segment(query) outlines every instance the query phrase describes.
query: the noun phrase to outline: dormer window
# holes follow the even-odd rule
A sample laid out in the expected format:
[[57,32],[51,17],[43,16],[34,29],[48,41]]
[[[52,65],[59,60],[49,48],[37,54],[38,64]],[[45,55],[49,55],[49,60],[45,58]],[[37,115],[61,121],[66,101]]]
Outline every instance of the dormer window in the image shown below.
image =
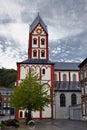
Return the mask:
[[43,37],[41,40],[41,45],[45,45],[45,39]]
[[37,45],[37,39],[35,37],[33,40],[33,45]]
[[41,57],[45,57],[45,51],[43,49],[41,52]]
[[37,57],[37,51],[35,49],[33,52],[33,57]]

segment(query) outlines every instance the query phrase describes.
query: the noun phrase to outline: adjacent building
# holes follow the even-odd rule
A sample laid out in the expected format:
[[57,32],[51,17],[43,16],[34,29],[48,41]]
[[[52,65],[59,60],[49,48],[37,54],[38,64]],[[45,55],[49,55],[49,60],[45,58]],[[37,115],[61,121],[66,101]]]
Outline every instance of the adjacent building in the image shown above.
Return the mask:
[[[55,72],[54,78],[55,76],[55,83],[54,90],[55,94],[54,103],[54,118],[57,119],[68,119],[71,117],[69,116],[74,116],[69,114],[71,113],[71,112],[69,107],[71,106],[75,107],[77,104],[81,104],[81,96],[80,81],[80,74],[79,69],[78,67],[79,63],[75,63],[63,62],[56,62],[55,65],[55,70],[54,74]],[[80,114],[79,112],[78,114]]]
[[80,72],[81,77],[80,75],[81,78],[81,92],[82,106],[82,110],[83,120],[87,120],[87,57],[83,62],[79,64]]
[[10,105],[10,95],[13,94],[13,89],[8,88],[10,89],[7,88],[0,88],[0,114],[3,115],[14,115],[14,107],[13,109]]

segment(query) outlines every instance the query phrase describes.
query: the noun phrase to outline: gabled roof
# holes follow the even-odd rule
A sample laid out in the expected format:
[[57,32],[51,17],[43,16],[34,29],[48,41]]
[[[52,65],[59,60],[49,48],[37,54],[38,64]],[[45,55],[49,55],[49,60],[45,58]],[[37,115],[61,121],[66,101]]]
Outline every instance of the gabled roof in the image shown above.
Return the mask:
[[30,32],[32,32],[32,31],[39,22],[47,33],[48,32],[47,29],[47,27],[39,15],[39,12],[37,16],[31,25],[30,26]]
[[55,70],[67,71],[71,70],[69,71],[78,71],[79,69],[78,65],[81,63],[77,63],[67,62],[55,62]]
[[32,59],[30,58],[26,60],[21,62],[17,62],[20,64],[50,64],[48,65],[52,64],[56,64],[46,59]]
[[85,66],[83,65],[87,63],[87,58],[85,59],[79,64],[79,68],[81,68],[83,66]]

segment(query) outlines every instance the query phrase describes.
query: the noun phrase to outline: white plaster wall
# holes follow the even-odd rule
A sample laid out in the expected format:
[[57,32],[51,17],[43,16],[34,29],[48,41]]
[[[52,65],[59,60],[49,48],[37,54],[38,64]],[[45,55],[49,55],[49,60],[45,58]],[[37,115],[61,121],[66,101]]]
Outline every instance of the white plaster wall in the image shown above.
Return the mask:
[[77,75],[76,76],[76,81],[80,81],[79,80],[78,72],[74,71],[76,72],[70,72],[70,77],[72,82],[73,80],[73,74]]
[[63,71],[62,70],[60,75],[61,77],[61,81],[63,81],[63,76],[65,73],[67,77],[67,81],[69,81],[69,72]]
[[42,80],[51,80],[51,70],[50,66],[46,68],[47,67],[43,66],[42,69],[45,69],[45,74],[42,74]]
[[44,70],[45,68],[45,74],[41,74],[42,76],[42,80],[45,80],[46,83],[47,80],[51,80],[51,70],[50,66],[51,68],[50,64],[48,68],[48,65],[42,66],[44,65],[29,65],[25,64],[24,66],[22,65],[21,64],[20,71],[20,79],[24,79],[25,78],[27,73],[29,72],[29,68],[36,70],[37,73],[40,74],[40,67],[41,69],[41,73],[43,68]]
[[36,30],[39,29],[41,29],[42,30],[41,35],[45,35],[46,34],[43,29],[40,25],[41,24],[39,24],[34,31],[33,34],[37,34]]
[[45,118],[50,118],[51,116],[51,106],[50,105],[47,107],[45,107],[45,111],[42,111],[42,117]]
[[[53,111],[53,115],[54,119],[68,119],[69,117],[69,107],[71,104],[71,95],[74,93],[77,95],[77,104],[81,104],[81,93],[80,92],[64,92],[66,93],[62,92],[56,92],[54,100],[54,105],[53,109],[54,107]],[[64,107],[60,107],[60,94],[63,94],[61,93],[65,94],[66,98],[66,106]]]
[[38,75],[39,77],[40,75],[40,68],[41,67],[37,66],[33,65],[35,66],[31,66],[31,71],[35,71]]
[[[60,77],[62,82],[63,80],[63,74],[66,74],[67,76],[67,81],[69,81],[69,72],[70,72],[70,78],[72,82],[73,80],[73,74],[76,74],[76,78],[77,80],[75,81],[79,81],[79,76],[78,72],[74,71],[64,71],[60,71]],[[55,71],[55,73],[57,76],[57,81],[59,81],[59,71]]]
[[28,73],[29,71],[29,67],[28,66],[24,67],[26,66],[21,66],[20,69],[20,79],[24,79]]
[[[22,65],[21,64],[20,71],[20,78],[23,79],[25,78],[27,73],[29,72],[29,68],[36,70],[38,74],[39,73],[40,75],[40,67],[41,69],[45,68],[46,71],[44,72],[46,72],[45,75],[42,76],[42,81],[43,79],[42,83],[49,83],[47,84],[51,85],[51,80],[50,82],[51,75],[50,77],[51,71],[50,73],[51,69],[50,71],[50,64],[48,68],[48,65],[43,66],[41,65],[29,65],[25,64],[24,66]],[[42,112],[42,118],[50,118],[51,116],[51,107],[49,104],[49,107],[45,107],[45,111]],[[40,117],[40,112],[36,111],[38,112],[31,112],[33,113],[33,117],[38,118]],[[49,86],[45,84],[44,86],[48,88],[50,87]],[[48,94],[50,94],[50,89],[49,89]],[[24,110],[23,112],[23,119],[24,117]]]
[[40,112],[38,111],[33,112],[35,111],[32,112],[32,117],[35,118],[40,118]]
[[25,118],[25,110],[20,110],[19,111],[19,115],[18,115],[20,119],[20,112],[22,111],[22,118]]

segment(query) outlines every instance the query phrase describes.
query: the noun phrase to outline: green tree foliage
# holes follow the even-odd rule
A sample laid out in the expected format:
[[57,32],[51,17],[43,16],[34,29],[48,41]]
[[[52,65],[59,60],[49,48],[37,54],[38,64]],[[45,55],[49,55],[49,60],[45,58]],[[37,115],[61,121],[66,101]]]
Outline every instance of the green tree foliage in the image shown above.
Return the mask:
[[50,102],[50,94],[49,96],[48,92],[50,88],[48,89],[46,88],[45,90],[39,79],[37,74],[35,73],[30,74],[30,72],[26,77],[20,84],[17,88],[16,87],[14,93],[11,97],[11,103],[13,107],[14,105],[14,108],[18,109],[23,108],[21,109],[26,109],[30,111],[35,111],[43,109],[44,111],[44,108],[46,105],[47,107]]
[[17,74],[16,70],[12,69],[1,68],[0,71],[0,86],[3,87],[1,86],[6,87],[13,87],[16,80],[16,72]]

